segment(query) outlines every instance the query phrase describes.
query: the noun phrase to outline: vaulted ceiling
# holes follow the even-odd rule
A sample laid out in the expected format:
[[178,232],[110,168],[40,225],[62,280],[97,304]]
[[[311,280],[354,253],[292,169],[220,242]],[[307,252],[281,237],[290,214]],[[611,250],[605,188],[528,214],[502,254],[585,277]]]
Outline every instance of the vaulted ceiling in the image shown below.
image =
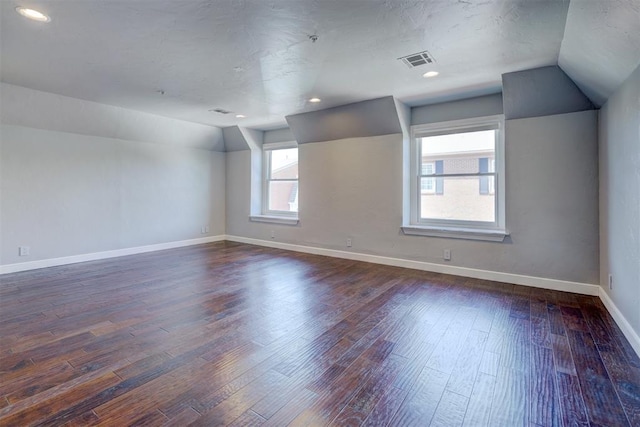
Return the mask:
[[[501,91],[502,73],[558,64],[593,102],[600,106],[640,63],[640,3],[636,0],[431,0],[56,0],[3,0],[0,4],[0,78],[3,82],[73,97],[220,127],[235,125],[266,129],[284,126],[286,115],[392,95],[413,106]],[[411,69],[397,58],[427,50],[436,62]],[[32,7],[51,16],[50,23],[31,22],[15,12],[16,6]],[[441,73],[436,77],[423,79],[422,74],[432,69]],[[323,99],[318,105],[307,102],[313,96]],[[217,114],[213,109],[228,110],[230,114]]]

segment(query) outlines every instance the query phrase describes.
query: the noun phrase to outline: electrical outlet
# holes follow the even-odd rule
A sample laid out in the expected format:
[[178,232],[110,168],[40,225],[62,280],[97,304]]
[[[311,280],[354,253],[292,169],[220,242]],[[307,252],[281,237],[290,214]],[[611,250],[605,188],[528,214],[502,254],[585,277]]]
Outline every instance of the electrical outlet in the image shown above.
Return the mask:
[[30,247],[26,246],[20,246],[19,249],[19,256],[29,256],[30,254]]
[[608,277],[608,285],[610,290],[614,289],[613,288],[613,278],[612,274],[609,274]]
[[211,226],[207,225],[205,227],[205,233],[209,233],[210,231],[210,227]]
[[275,237],[275,231],[273,230],[271,230],[271,238],[274,239]]
[[347,238],[346,241],[346,246],[348,247],[352,247],[352,240],[351,238]]
[[200,230],[201,234],[205,234],[205,227],[203,226],[201,226],[201,232]]
[[447,261],[450,261],[451,259],[451,250],[449,249],[444,249],[443,254],[443,259]]

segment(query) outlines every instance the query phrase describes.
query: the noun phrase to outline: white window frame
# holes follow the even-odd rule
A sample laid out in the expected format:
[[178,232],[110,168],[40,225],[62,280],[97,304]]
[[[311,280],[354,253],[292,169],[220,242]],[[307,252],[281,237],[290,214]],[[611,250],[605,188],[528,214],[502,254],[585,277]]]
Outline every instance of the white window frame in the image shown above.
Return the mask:
[[[489,180],[488,183],[488,194],[491,195],[495,195],[496,184],[495,177],[493,180]],[[496,165],[496,161],[495,157],[493,158],[489,158],[488,161],[488,171],[491,172],[495,172]]]
[[263,170],[262,215],[268,217],[295,219],[297,220],[299,212],[272,210],[269,209],[269,183],[272,181],[297,181],[299,190],[299,178],[293,179],[273,180],[271,177],[271,169],[270,165],[272,152],[278,150],[295,148],[298,149],[298,144],[295,141],[291,142],[284,142],[265,144],[263,146]]
[[[502,241],[510,233],[506,230],[505,209],[505,180],[504,137],[504,115],[499,115],[412,126],[411,130],[409,174],[407,174],[409,181],[410,212],[409,221],[405,220],[402,229],[405,234],[493,241]],[[421,171],[421,147],[419,143],[419,138],[439,135],[478,131],[482,130],[496,130],[495,149],[495,172],[489,174],[494,176],[495,196],[495,221],[491,222],[477,221],[431,219],[420,219]],[[434,176],[445,176],[447,174]]]

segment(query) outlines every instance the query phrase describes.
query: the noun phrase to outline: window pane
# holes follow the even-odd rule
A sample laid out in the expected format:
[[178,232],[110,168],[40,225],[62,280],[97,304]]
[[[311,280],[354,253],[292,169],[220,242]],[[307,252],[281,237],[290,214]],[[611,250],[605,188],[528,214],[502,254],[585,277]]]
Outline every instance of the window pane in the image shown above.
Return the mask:
[[436,179],[434,178],[421,178],[421,191],[423,194],[426,193],[435,193],[436,185]]
[[291,148],[289,149],[271,150],[271,156],[270,167],[271,179],[298,179],[298,148]]
[[495,222],[495,197],[494,193],[482,194],[480,182],[482,178],[489,181],[489,188],[493,188],[494,176],[487,176],[483,177],[462,177],[434,178],[436,191],[429,193],[422,191],[420,197],[420,219],[454,220]]
[[435,163],[433,162],[423,162],[422,165],[421,170],[421,174],[424,175],[430,175],[435,173]]
[[272,211],[277,211],[298,212],[298,181],[292,181],[273,181],[269,182],[269,192],[268,209]]
[[[435,164],[436,173],[452,174],[465,173],[478,173],[480,165],[479,159],[484,158],[495,158],[495,130],[479,131],[433,136],[420,138],[422,158],[421,162],[424,168],[429,163]],[[442,171],[438,171],[438,161],[442,162],[443,166]]]

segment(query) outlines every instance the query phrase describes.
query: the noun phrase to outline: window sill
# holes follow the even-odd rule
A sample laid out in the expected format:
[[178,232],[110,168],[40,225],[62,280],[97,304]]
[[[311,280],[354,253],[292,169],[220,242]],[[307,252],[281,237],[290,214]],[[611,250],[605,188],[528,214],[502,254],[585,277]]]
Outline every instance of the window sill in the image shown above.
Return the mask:
[[299,218],[295,217],[273,216],[265,215],[250,215],[250,220],[254,222],[271,223],[286,225],[297,225],[299,222]]
[[466,228],[444,227],[418,226],[412,225],[410,226],[402,226],[401,229],[405,235],[413,235],[448,238],[487,241],[501,242],[510,234],[508,230],[492,229],[478,229]]

